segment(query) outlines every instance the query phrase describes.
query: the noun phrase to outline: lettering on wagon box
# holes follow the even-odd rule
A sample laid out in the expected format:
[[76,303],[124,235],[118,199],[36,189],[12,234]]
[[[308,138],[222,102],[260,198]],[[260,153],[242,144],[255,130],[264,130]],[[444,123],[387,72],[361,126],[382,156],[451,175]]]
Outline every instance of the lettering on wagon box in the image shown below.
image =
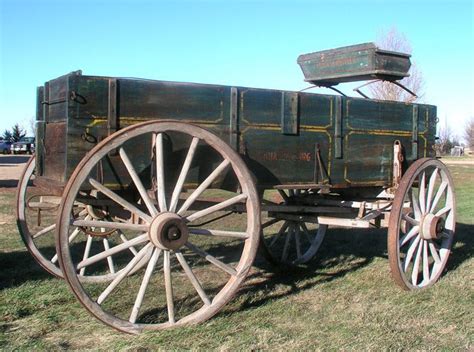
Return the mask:
[[285,151],[281,151],[277,152],[273,151],[274,152],[265,152],[261,154],[263,160],[268,161],[286,160],[287,161],[302,161],[309,162],[313,160],[312,153],[310,152],[305,152],[293,153]]

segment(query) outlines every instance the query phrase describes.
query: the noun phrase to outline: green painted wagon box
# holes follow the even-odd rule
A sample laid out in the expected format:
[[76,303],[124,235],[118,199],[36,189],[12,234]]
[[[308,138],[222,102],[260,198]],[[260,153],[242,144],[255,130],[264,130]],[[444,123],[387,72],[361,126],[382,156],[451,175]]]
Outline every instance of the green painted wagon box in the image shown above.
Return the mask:
[[305,81],[321,86],[331,86],[339,83],[375,79],[381,79],[391,81],[398,80],[408,76],[408,71],[411,65],[410,60],[410,55],[379,49],[373,42],[351,46],[305,54],[299,56],[297,61],[301,68],[305,77]]
[[[201,126],[212,132],[240,153],[262,190],[284,185],[313,185],[323,184],[340,189],[358,187],[391,187],[393,177],[394,143],[399,140],[404,148],[405,168],[420,157],[433,156],[436,126],[436,107],[430,105],[370,100],[366,99],[301,92],[153,80],[92,76],[75,72],[48,82],[38,90],[38,143],[37,160],[38,180],[48,180],[48,184],[64,185],[84,155],[101,140],[120,129],[140,122],[152,120],[174,120]],[[146,170],[152,141],[144,140],[128,147],[137,170]],[[173,152],[176,156],[185,155],[187,145],[175,144]],[[198,181],[201,170],[192,170],[191,175]],[[215,167],[210,159],[208,168]],[[177,157],[177,169],[182,160]],[[107,166],[103,166],[107,181]]]

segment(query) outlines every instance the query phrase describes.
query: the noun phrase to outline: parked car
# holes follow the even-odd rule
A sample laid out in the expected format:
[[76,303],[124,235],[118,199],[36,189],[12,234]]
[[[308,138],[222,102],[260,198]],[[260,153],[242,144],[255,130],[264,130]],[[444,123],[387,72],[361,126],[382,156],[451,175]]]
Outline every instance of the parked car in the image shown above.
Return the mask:
[[29,154],[33,154],[35,150],[35,138],[33,137],[23,137],[17,142],[12,143],[11,148],[11,152],[14,154],[18,154],[22,153]]
[[1,141],[0,139],[0,153],[7,154],[11,153],[10,152],[11,146],[12,143],[8,141],[2,139]]

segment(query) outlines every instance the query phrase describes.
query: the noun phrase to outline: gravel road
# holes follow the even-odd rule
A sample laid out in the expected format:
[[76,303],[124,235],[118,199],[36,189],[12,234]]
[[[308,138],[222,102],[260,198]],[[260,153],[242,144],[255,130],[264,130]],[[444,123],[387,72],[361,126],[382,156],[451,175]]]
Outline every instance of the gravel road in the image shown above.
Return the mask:
[[29,155],[2,155],[0,158],[0,187],[16,187],[17,183],[26,164],[30,157]]

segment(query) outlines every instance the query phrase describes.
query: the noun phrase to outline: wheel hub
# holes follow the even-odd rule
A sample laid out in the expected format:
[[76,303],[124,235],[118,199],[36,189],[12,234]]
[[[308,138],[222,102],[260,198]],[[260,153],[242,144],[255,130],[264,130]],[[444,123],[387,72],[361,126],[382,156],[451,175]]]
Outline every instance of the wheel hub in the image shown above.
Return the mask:
[[427,214],[422,218],[421,225],[421,236],[426,240],[439,239],[445,227],[445,221],[443,218],[435,216],[434,214]]
[[165,250],[177,250],[183,246],[187,241],[189,234],[188,229],[183,219],[175,213],[159,213],[153,220],[150,226],[148,235],[151,242],[158,248]]

